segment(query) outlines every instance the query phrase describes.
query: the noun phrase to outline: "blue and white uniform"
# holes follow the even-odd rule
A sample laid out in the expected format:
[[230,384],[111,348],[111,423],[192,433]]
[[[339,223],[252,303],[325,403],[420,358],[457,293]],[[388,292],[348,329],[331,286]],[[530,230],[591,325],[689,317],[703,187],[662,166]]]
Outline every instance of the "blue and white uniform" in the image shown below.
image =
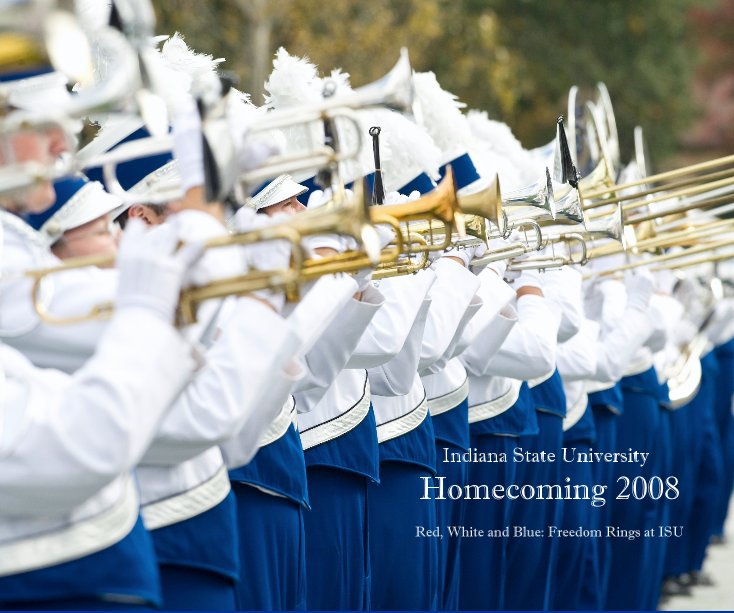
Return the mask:
[[[537,419],[528,387],[522,381],[543,375],[554,367],[557,329],[560,321],[543,296],[524,295],[500,312],[496,326],[510,330],[505,341],[493,356],[487,356],[481,343],[475,343],[460,356],[469,374],[469,414],[471,446],[480,452],[506,454],[508,462],[472,463],[469,468],[469,483],[501,483],[507,486],[517,481],[517,465],[512,459],[512,448],[518,444],[519,437],[537,434]],[[522,577],[508,576],[507,539],[499,536],[491,549],[473,539],[462,542],[460,609],[494,609],[503,607],[507,590],[523,589],[517,583]],[[473,500],[465,501],[467,525],[486,525],[488,529],[501,529],[511,523],[511,508],[506,499],[489,505]]]
[[2,607],[77,608],[151,607],[162,604],[153,544],[139,516],[139,497],[131,471],[147,448],[164,414],[198,366],[190,347],[173,328],[140,308],[120,309],[104,333],[92,359],[72,377],[57,371],[38,370],[22,355],[5,345],[1,349],[6,387],[3,402],[3,435],[2,446],[0,544],[3,562],[0,577]]
[[370,515],[370,549],[372,561],[372,605],[375,609],[396,608],[436,608],[438,593],[437,569],[438,550],[434,539],[414,538],[413,527],[435,525],[435,503],[431,500],[421,500],[424,477],[430,481],[435,473],[435,439],[424,390],[419,374],[444,357],[458,341],[468,321],[467,315],[479,285],[477,278],[460,264],[441,257],[431,267],[437,278],[429,294],[431,301],[422,324],[417,320],[400,355],[383,366],[369,371],[380,447],[380,484],[371,486],[368,496]]

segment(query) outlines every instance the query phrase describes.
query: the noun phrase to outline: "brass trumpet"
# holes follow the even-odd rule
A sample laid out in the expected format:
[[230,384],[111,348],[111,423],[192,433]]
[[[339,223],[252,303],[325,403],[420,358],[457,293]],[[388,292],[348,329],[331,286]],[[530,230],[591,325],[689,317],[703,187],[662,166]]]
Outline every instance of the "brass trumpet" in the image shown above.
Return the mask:
[[[240,296],[262,289],[282,289],[289,300],[298,300],[300,284],[324,275],[354,269],[346,266],[336,257],[316,260],[316,266],[308,266],[307,254],[300,241],[305,236],[332,233],[353,237],[362,248],[359,253],[372,265],[379,260],[379,239],[369,222],[368,201],[361,183],[357,183],[353,197],[342,202],[335,202],[294,216],[283,222],[246,231],[209,239],[203,246],[207,249],[239,245],[243,246],[271,240],[287,240],[292,246],[290,268],[281,270],[253,270],[241,275],[216,280],[202,286],[185,288],[181,293],[177,310],[177,325],[184,326],[195,322],[198,308],[203,301],[231,296]],[[74,269],[95,266],[112,266],[115,258],[93,256],[70,259],[57,266],[23,272],[33,281],[31,292],[35,310],[42,321],[55,325],[66,325],[110,317],[115,305],[107,304],[94,305],[88,313],[70,317],[58,317],[48,312],[40,299],[42,282],[48,276]]]
[[[338,272],[332,268],[337,267],[339,272],[354,272],[377,265],[378,275],[374,278],[383,278],[416,272],[428,265],[428,253],[448,248],[453,228],[459,226],[463,220],[459,208],[452,171],[449,167],[444,178],[434,190],[415,201],[397,205],[369,206],[366,212],[367,218],[372,226],[382,224],[390,226],[396,239],[373,259],[363,252],[356,251],[333,255],[328,258],[308,260],[303,264],[307,274],[319,276],[331,272]],[[442,237],[441,243],[435,241],[434,231]],[[332,269],[325,273],[320,272],[325,265]],[[449,242],[445,242],[448,230]]]

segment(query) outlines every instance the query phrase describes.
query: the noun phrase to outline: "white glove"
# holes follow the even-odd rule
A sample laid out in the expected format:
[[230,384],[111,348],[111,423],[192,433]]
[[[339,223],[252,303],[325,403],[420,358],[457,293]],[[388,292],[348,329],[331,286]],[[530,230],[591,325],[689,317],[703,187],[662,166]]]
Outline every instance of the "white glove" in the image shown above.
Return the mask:
[[381,249],[383,249],[395,241],[395,230],[390,226],[383,224],[378,224],[374,226],[378,236],[380,240]]
[[646,313],[651,299],[654,292],[654,282],[651,273],[643,268],[633,271],[625,271],[624,282],[627,294],[627,307],[636,309]]
[[698,327],[689,320],[684,318],[674,328],[670,330],[671,342],[677,347],[681,348],[687,346],[694,338],[698,333]]
[[315,250],[322,248],[332,249],[338,253],[343,253],[348,250],[350,245],[348,239],[336,234],[324,234],[322,235],[317,235],[304,237],[302,241],[304,246],[310,254],[310,257],[318,257]]
[[318,190],[314,190],[309,194],[309,198],[307,202],[307,208],[312,209],[322,206],[327,203],[330,199],[330,190],[327,189],[326,191]]
[[420,198],[421,194],[418,190],[414,190],[407,196],[406,196],[396,191],[386,192],[383,205],[390,205],[401,204],[414,201]]
[[[184,286],[201,286],[215,280],[242,274],[248,270],[242,248],[238,246],[229,246],[206,250],[202,256],[186,274]],[[174,218],[179,228],[179,239],[187,244],[227,235],[227,229],[210,214],[196,210],[185,210],[176,214]]]
[[[290,268],[291,252],[291,244],[285,240],[265,241],[244,247],[244,255],[248,267],[257,270],[282,270]],[[244,207],[238,211],[233,220],[233,224],[237,230],[242,232],[281,223],[291,218],[287,215],[282,213],[271,216],[257,215],[250,209]],[[253,292],[255,296],[268,302],[276,312],[281,312],[285,303],[285,297],[281,290],[264,289]]]
[[534,287],[542,290],[543,284],[542,282],[543,274],[536,270],[523,270],[513,285],[514,289],[517,291],[524,287]]
[[204,185],[205,179],[203,161],[203,140],[201,120],[194,97],[188,96],[182,101],[173,120],[173,156],[176,160],[182,181],[182,185],[184,192],[193,187]]
[[371,284],[373,270],[368,268],[357,271],[354,275],[354,279],[358,286],[357,291],[362,292],[366,290]]
[[[489,240],[488,252],[491,253],[501,249],[503,250],[517,243],[519,241],[510,239],[498,238],[494,238]],[[487,268],[492,270],[501,278],[505,277],[508,264],[508,259],[503,259],[491,263],[487,265]],[[510,273],[513,275],[512,280],[516,279],[519,275],[519,273]]]
[[653,273],[656,291],[663,294],[671,295],[675,286],[678,281],[678,278],[672,270],[663,269]]
[[468,268],[471,261],[476,257],[480,257],[486,253],[486,245],[482,242],[478,244],[457,248],[451,247],[444,251],[442,255],[445,256],[449,256],[459,258],[463,261],[464,266]]
[[190,243],[178,249],[179,233],[175,219],[165,224],[148,229],[142,222],[136,219],[130,219],[120,244],[117,259],[119,274],[116,305],[120,309],[137,307],[145,309],[167,323],[173,322],[174,315],[185,275],[190,266],[201,256],[203,247],[201,242]]

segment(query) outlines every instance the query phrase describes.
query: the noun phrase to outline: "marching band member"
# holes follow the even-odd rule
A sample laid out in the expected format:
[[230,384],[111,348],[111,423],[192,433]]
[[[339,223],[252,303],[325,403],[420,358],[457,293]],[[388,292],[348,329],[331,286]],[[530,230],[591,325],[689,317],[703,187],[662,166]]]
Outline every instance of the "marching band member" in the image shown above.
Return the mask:
[[91,182],[84,176],[73,176],[54,181],[55,201],[54,205],[42,213],[28,215],[26,219],[30,226],[39,231],[47,240],[54,255],[61,259],[94,255],[115,257],[117,251],[117,245],[119,238],[119,228],[113,220],[126,208],[121,199],[105,192],[103,186],[97,182]]
[[200,365],[192,347],[171,327],[180,287],[189,265],[201,251],[190,247],[175,252],[179,239],[174,226],[149,235],[136,225],[122,244],[119,255],[120,281],[117,291],[117,311],[92,359],[72,377],[58,371],[38,370],[21,354],[3,345],[2,365],[8,387],[4,396],[4,429],[2,463],[3,567],[0,573],[2,607],[13,609],[83,609],[147,608],[160,604],[160,588],[152,542],[139,517],[138,497],[131,472],[145,451],[171,403]]
[[[306,489],[305,438],[290,421],[285,432],[260,448],[253,461],[230,472],[238,498],[239,520],[241,531],[241,554],[244,571],[238,589],[239,608],[281,609],[306,608],[306,586],[307,542],[305,538],[305,516],[310,496]],[[305,357],[307,373],[294,390],[294,397],[288,407],[288,416],[292,420],[291,410],[306,411],[324,395],[352,354],[362,334],[381,307],[384,299],[377,290],[360,292],[358,284],[353,279],[345,278],[352,295],[338,312],[338,318],[315,343]],[[278,178],[263,188],[253,200],[256,207],[266,215],[278,212],[293,215],[305,210],[296,197],[306,189],[286,176]],[[308,244],[329,256],[336,241],[327,237],[319,248],[320,237],[314,237]],[[333,292],[322,297],[321,311],[325,312],[337,298]],[[270,589],[262,588],[269,583]]]
[[[481,343],[475,343],[461,354],[461,359],[469,376],[469,417],[472,449],[487,453],[504,453],[510,455],[520,436],[537,435],[537,420],[527,384],[522,382],[549,372],[555,361],[555,339],[560,319],[549,307],[539,286],[539,274],[523,272],[513,285],[517,299],[499,314],[498,325],[511,328],[504,343],[494,355],[486,355]],[[509,539],[500,537],[492,541],[498,545],[492,548],[480,547],[474,538],[462,542],[460,609],[504,608],[510,580],[507,553]],[[466,523],[472,525],[485,525],[490,529],[501,529],[512,523],[509,506],[506,499],[489,506],[475,500],[466,500]],[[469,483],[500,483],[508,485],[516,481],[517,464],[513,461],[498,463],[472,463],[469,467]],[[491,263],[482,275],[505,275],[506,261]],[[522,579],[513,575],[513,581]],[[501,243],[499,239],[489,245]]]

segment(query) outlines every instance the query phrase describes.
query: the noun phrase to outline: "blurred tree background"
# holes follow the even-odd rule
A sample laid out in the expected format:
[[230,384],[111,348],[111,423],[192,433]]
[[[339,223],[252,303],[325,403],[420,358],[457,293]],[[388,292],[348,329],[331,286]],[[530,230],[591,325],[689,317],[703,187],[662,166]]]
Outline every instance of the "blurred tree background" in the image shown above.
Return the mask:
[[555,117],[565,112],[567,91],[572,84],[590,88],[604,80],[613,98],[624,158],[629,158],[633,126],[642,125],[656,162],[693,147],[702,153],[734,146],[734,2],[730,0],[600,1],[572,0],[156,0],[160,32],[181,31],[194,49],[228,59],[224,67],[238,74],[241,88],[252,94],[254,103],[262,103],[262,85],[269,72],[274,51],[281,45],[296,55],[308,55],[324,73],[338,66],[349,72],[355,86],[374,80],[386,72],[397,59],[400,46],[408,46],[415,70],[433,70],[442,86],[458,95],[469,107],[487,110],[491,117],[507,122],[527,149],[546,143],[553,137]]

